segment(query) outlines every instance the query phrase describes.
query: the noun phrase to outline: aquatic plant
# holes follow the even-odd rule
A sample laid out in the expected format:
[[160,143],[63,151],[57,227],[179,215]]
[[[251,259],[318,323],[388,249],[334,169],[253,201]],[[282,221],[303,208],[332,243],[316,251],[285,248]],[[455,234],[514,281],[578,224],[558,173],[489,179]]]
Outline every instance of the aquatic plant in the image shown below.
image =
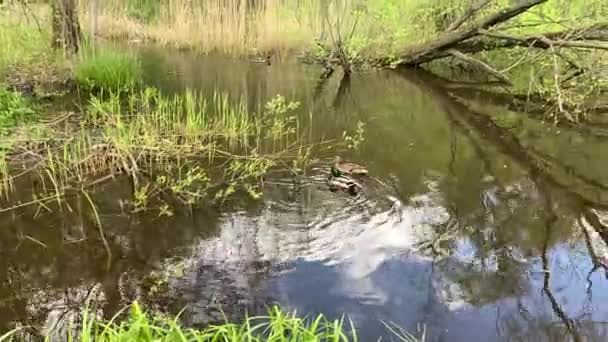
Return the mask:
[[[36,113],[34,104],[20,93],[6,89],[4,85],[0,84],[0,136],[5,135],[6,129],[15,127],[19,122],[29,118],[31,120]],[[0,143],[0,148],[2,147]]]
[[357,127],[355,131],[352,135],[346,132],[347,131],[343,132],[343,139],[345,143],[349,149],[357,150],[360,146],[365,140],[365,124],[361,121],[357,121]]
[[79,61],[74,69],[74,78],[78,85],[89,91],[102,91],[123,92],[132,89],[134,85],[141,81],[142,75],[142,68],[137,56],[129,52],[105,47],[95,48],[97,49],[88,48],[82,53]]
[[[86,189],[123,174],[133,180],[132,210],[136,212],[153,209],[165,216],[171,216],[175,205],[189,206],[216,201],[222,202],[236,192],[242,191],[254,198],[260,198],[262,178],[271,169],[281,165],[288,167],[295,158],[294,167],[304,168],[311,148],[299,142],[298,121],[293,111],[299,106],[278,96],[272,100],[264,113],[257,114],[248,112],[242,99],[234,100],[222,93],[216,93],[208,99],[197,92],[188,90],[181,94],[166,96],[153,87],[137,90],[133,88],[126,93],[122,90],[91,96],[79,126],[73,126],[71,132],[56,132],[32,146],[16,145],[11,148],[15,177],[4,171],[2,178],[3,183],[12,184],[16,178],[32,176],[41,178],[46,190],[30,202],[21,202],[17,207],[55,201],[59,206],[65,194],[78,189]],[[35,162],[22,156],[37,155]],[[10,206],[0,211],[12,210]]]

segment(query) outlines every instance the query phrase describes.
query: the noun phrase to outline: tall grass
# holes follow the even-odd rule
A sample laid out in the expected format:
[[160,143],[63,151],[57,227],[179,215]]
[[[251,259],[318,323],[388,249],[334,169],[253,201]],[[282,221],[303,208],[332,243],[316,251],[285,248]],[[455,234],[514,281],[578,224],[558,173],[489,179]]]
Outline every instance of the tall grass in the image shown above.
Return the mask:
[[[196,1],[180,0],[155,2],[145,1],[127,1],[107,0],[98,13],[99,32],[108,36],[146,38],[171,46],[196,48],[204,52],[217,51],[234,55],[242,55],[258,52],[272,52],[280,54],[292,51],[309,50],[315,48],[315,41],[329,42],[333,39],[330,34],[329,26],[334,27],[338,22],[345,36],[356,26],[356,34],[347,42],[354,55],[362,52],[373,53],[379,45],[385,53],[402,44],[428,40],[436,32],[434,20],[431,16],[437,14],[429,8],[448,6],[440,1],[434,1],[432,6],[423,2],[410,0],[400,1],[389,0],[371,1],[335,0],[271,0],[259,1],[257,6],[246,0],[203,0]],[[85,4],[85,20],[91,20],[92,14],[86,10],[90,7]],[[139,12],[147,15],[136,15],[133,8],[140,5]],[[447,3],[458,2],[464,4],[464,0],[452,0]]]
[[[289,165],[284,159],[302,159],[298,151],[308,148],[299,143],[298,121],[293,113],[298,105],[278,96],[260,113],[247,112],[243,99],[232,100],[220,92],[208,99],[194,91],[188,90],[182,95],[165,96],[153,87],[139,90],[103,92],[91,98],[80,125],[49,134],[50,139],[39,139],[33,146],[22,143],[12,147],[15,176],[4,171],[0,176],[5,188],[16,182],[15,178],[28,176],[41,177],[45,187],[44,195],[25,203],[35,204],[46,201],[61,201],[66,194],[75,190],[88,188],[122,174],[132,177],[134,182],[133,197],[133,210],[159,209],[164,214],[171,215],[167,202],[155,200],[171,194],[173,202],[190,206],[203,202],[222,201],[240,189],[257,199],[261,194],[259,187],[262,177],[281,160],[281,165]],[[33,154],[40,156],[32,165],[29,156]],[[1,208],[0,212],[13,209]],[[306,160],[297,160],[301,165]]]
[[[271,0],[265,1],[265,6],[253,8],[246,4],[252,1],[233,0],[178,1],[125,1],[112,0],[103,2],[98,11],[98,30],[101,34],[116,37],[127,37],[151,39],[160,43],[176,47],[194,47],[205,52],[216,51],[238,55],[247,54],[255,50],[267,51],[274,50],[278,52],[312,46],[313,39],[321,29],[322,21],[319,15],[322,7],[322,2],[314,0],[293,1]],[[85,12],[85,21],[90,19],[91,15],[88,11],[89,6],[86,4],[82,7]]]

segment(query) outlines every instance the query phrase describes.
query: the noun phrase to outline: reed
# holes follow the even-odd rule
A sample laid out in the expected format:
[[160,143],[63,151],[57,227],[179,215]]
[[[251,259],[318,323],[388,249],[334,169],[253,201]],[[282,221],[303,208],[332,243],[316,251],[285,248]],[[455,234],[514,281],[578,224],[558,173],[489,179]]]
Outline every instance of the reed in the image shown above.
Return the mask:
[[169,46],[194,48],[204,52],[220,52],[236,56],[267,52],[283,55],[295,51],[309,51],[315,47],[316,42],[329,43],[336,37],[331,37],[329,27],[340,27],[344,36],[354,31],[347,39],[347,47],[353,55],[362,53],[373,54],[379,46],[385,52],[392,51],[406,43],[422,42],[434,36],[438,30],[431,16],[456,4],[463,6],[466,2],[462,0],[445,2],[433,0],[431,5],[411,0],[398,2],[386,0],[363,2],[348,0],[302,0],[298,1],[280,0],[269,0],[254,2],[243,0],[217,0],[195,1],[181,0],[154,2],[146,1],[126,1],[108,0],[93,13],[89,10],[91,6],[85,2],[83,9],[83,18],[85,22],[95,21],[98,25],[97,32],[103,35],[113,37],[146,38]]
[[[13,184],[19,178],[35,175],[45,187],[44,194],[36,194],[46,201],[56,201],[59,206],[66,193],[78,192],[120,175],[126,175],[133,178],[134,188],[133,210],[138,212],[152,207],[160,210],[165,215],[170,213],[167,202],[157,200],[164,195],[171,194],[174,201],[187,206],[195,205],[205,199],[223,201],[239,189],[258,199],[261,195],[260,184],[263,176],[272,168],[278,165],[289,165],[283,160],[297,158],[297,165],[305,165],[306,159],[300,152],[307,147],[299,140],[298,123],[295,114],[298,105],[278,96],[269,103],[263,113],[249,113],[242,99],[234,100],[221,93],[216,93],[208,99],[195,91],[187,90],[182,94],[166,96],[154,88],[133,89],[129,91],[107,91],[91,97],[80,124],[62,138],[57,131],[48,135],[53,138],[39,140],[39,144],[34,146],[15,144],[10,148],[12,164],[20,167],[10,173],[10,163],[0,164],[4,172],[0,175],[5,184]],[[27,158],[32,155],[38,156],[33,162]],[[1,211],[12,209],[9,205]],[[20,150],[27,152],[13,153]]]

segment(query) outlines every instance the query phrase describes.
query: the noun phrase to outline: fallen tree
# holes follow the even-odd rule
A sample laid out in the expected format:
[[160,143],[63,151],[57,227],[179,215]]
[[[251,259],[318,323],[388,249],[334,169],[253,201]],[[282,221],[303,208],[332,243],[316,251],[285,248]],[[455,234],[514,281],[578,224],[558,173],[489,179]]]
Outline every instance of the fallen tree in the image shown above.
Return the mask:
[[[579,76],[585,72],[585,68],[578,65],[564,55],[560,50],[564,48],[579,49],[608,50],[608,22],[601,22],[583,27],[570,28],[559,31],[545,32],[521,36],[514,35],[502,25],[522,14],[548,1],[546,0],[523,0],[514,2],[509,6],[491,13],[480,19],[476,17],[491,4],[492,0],[483,0],[473,3],[460,17],[452,21],[442,33],[427,43],[405,47],[397,58],[391,57],[377,59],[371,63],[377,67],[418,66],[437,60],[445,58],[454,58],[490,75],[496,79],[508,85],[510,81],[506,75],[488,63],[472,55],[480,52],[519,47],[543,49],[565,61],[576,72],[571,75],[557,79],[561,83],[573,76]],[[338,38],[332,38],[334,45],[326,64],[331,62],[342,65],[346,73],[350,72],[352,62],[344,59],[343,40],[338,33]]]
[[[454,55],[454,51],[463,54],[470,54],[504,48],[509,48],[521,46],[548,49],[554,46],[564,47],[608,50],[608,23],[598,23],[591,26],[519,37],[495,30],[498,25],[508,21],[538,5],[546,2],[548,0],[528,0],[499,11],[484,18],[478,22],[470,25],[466,28],[453,31],[449,29],[432,41],[423,45],[406,48],[405,51],[397,61],[382,60],[378,63],[384,66],[397,65],[417,66],[438,59]],[[465,22],[472,20],[475,15],[467,12],[464,20],[457,20]]]
[[[524,0],[512,2],[509,6],[492,12],[488,8],[492,0],[472,0],[470,5],[459,18],[452,20],[440,34],[429,42],[405,47],[394,57],[384,57],[365,62],[381,68],[410,67],[418,67],[440,59],[449,58],[488,76],[503,88],[514,85],[508,75],[513,68],[536,58],[529,55],[543,55],[544,70],[543,74],[552,77],[547,87],[541,85],[538,89],[531,89],[533,81],[531,76],[528,93],[519,94],[524,103],[517,104],[527,109],[531,93],[538,93],[542,94],[535,112],[548,118],[552,118],[557,122],[559,118],[564,117],[570,122],[586,121],[586,115],[598,108],[587,108],[586,101],[578,95],[588,96],[593,93],[606,92],[604,86],[591,83],[589,88],[583,91],[575,90],[572,81],[583,74],[591,79],[605,79],[596,65],[586,64],[579,57],[578,50],[608,50],[608,22],[603,21],[579,27],[567,27],[561,30],[523,35],[517,35],[505,24],[520,15],[548,1],[546,0]],[[323,63],[326,67],[321,79],[330,77],[334,71],[332,64],[341,66],[345,74],[349,74],[354,62],[345,58],[344,42],[351,39],[355,26],[348,37],[341,38],[338,20],[332,40],[333,48],[326,50],[328,58]],[[522,48],[522,55],[511,65],[501,70],[490,63],[481,59],[479,53],[513,48]],[[478,18],[482,12],[486,14],[482,18]],[[535,49],[543,52],[534,53]]]

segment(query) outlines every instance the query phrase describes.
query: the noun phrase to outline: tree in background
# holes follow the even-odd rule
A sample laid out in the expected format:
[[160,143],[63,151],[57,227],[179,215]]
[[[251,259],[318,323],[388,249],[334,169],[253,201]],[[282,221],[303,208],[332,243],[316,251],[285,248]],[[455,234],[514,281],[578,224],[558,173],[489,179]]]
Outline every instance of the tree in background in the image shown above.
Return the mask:
[[78,17],[77,6],[77,0],[52,0],[51,3],[52,12],[53,46],[55,49],[61,48],[67,53],[77,53],[79,49],[81,35],[81,31]]

